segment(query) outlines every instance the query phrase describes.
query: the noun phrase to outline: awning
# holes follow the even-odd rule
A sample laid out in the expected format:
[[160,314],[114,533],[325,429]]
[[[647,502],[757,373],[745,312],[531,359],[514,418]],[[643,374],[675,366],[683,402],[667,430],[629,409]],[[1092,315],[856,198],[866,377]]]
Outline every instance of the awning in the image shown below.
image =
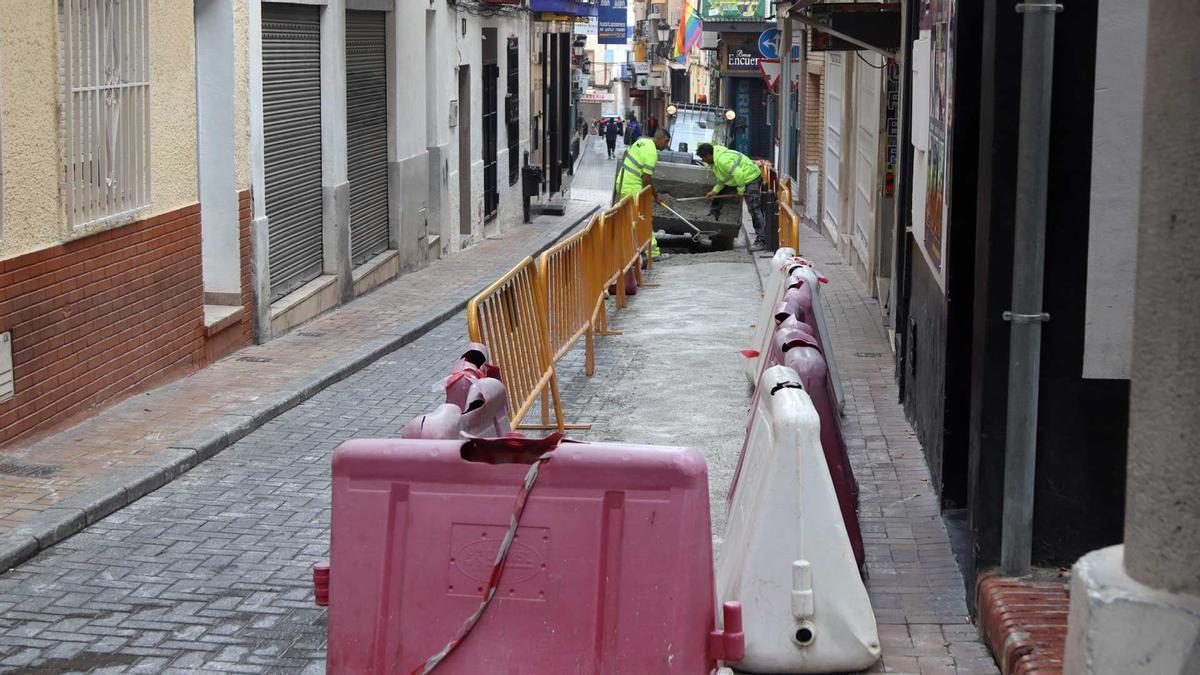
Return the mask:
[[820,0],[801,0],[790,7],[789,12],[791,19],[830,37],[823,41],[814,40],[814,51],[835,51],[870,50],[892,59],[897,58],[900,46],[900,33],[901,5],[897,3],[843,3],[827,4]]
[[577,17],[590,16],[595,16],[597,12],[597,5],[576,0],[530,0],[530,10],[534,12],[568,15]]

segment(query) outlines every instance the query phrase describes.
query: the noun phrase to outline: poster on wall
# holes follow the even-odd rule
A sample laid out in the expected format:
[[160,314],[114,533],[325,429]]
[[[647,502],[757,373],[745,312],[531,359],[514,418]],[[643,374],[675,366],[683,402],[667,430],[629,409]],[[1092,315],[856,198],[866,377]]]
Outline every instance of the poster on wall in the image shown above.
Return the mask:
[[701,0],[700,10],[701,18],[706,21],[719,20],[762,20],[766,17],[765,6],[768,0]]
[[627,0],[599,0],[597,11],[597,35],[599,44],[627,44],[628,38],[627,22],[628,18],[627,5]]
[[923,250],[938,279],[944,282],[946,249],[946,226],[949,220],[950,176],[949,165],[952,147],[953,95],[953,64],[956,0],[921,0],[920,30],[930,38],[929,109],[928,149],[923,240]]

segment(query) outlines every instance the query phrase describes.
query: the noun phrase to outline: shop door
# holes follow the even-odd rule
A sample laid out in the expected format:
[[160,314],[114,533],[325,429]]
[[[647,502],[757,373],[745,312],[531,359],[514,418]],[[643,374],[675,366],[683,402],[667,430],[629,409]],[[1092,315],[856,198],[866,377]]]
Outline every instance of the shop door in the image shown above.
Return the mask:
[[484,165],[484,220],[489,221],[497,215],[499,198],[498,183],[497,149],[499,120],[498,111],[498,90],[499,68],[497,64],[491,63],[483,65],[482,135],[483,139],[482,157]]
[[874,237],[878,201],[881,109],[880,104],[883,57],[870,52],[861,58],[855,58],[855,130],[856,134],[854,172],[853,243],[867,270],[871,270],[870,253],[875,246]]
[[843,145],[842,130],[844,111],[844,92],[845,80],[844,53],[830,52],[828,56],[826,70],[825,105],[826,125],[825,132],[825,178],[823,194],[823,223],[828,232],[835,237],[839,235],[841,226],[841,178]]

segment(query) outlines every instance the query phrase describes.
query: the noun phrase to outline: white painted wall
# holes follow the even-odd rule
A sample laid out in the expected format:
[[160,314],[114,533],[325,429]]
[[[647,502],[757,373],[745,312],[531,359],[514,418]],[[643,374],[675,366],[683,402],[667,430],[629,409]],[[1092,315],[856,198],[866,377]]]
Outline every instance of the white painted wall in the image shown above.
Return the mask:
[[203,287],[207,293],[240,294],[240,251],[238,203],[235,166],[235,137],[233,0],[196,0],[194,8],[196,51],[196,80],[199,195],[201,208]]
[[[529,112],[530,100],[529,55],[530,19],[527,13],[486,18],[452,8],[446,0],[288,0],[322,6],[322,78],[323,182],[330,188],[347,181],[344,14],[345,9],[368,9],[394,12],[389,25],[391,82],[389,115],[392,126],[388,159],[401,164],[411,159],[424,167],[439,153],[443,161],[437,166],[428,166],[429,193],[421,195],[430,216],[427,236],[441,235],[440,250],[449,253],[466,247],[484,237],[482,218],[483,178],[482,143],[482,26],[496,27],[500,73],[498,109],[502,112],[506,87],[506,41],[509,36],[518,38],[521,86],[520,152],[529,150]],[[265,297],[266,214],[261,196],[264,192],[262,111],[261,0],[249,1],[245,32],[235,31],[233,40],[246,40],[249,59],[248,80],[249,171],[254,196],[255,223],[252,229],[257,289]],[[471,165],[462,169],[472,172],[471,234],[461,236],[458,221],[458,136],[450,121],[450,104],[457,96],[457,68],[461,63],[471,66]],[[520,184],[508,186],[507,131],[501,119],[498,137],[499,215],[488,234],[506,230],[521,221]],[[402,208],[409,202],[411,182],[391,198]],[[239,0],[199,0],[228,3]]]
[[1128,379],[1132,354],[1133,312],[1140,194],[1144,87],[1143,83],[1146,59],[1147,0],[1100,0],[1098,26],[1094,110],[1092,180],[1091,188],[1083,377],[1101,379]]

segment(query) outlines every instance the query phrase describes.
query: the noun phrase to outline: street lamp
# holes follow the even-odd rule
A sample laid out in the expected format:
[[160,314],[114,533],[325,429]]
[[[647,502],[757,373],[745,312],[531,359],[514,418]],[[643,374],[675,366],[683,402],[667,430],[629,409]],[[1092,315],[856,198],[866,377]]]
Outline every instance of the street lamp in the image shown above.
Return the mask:
[[670,37],[670,25],[664,20],[660,19],[657,24],[656,31],[659,43],[667,43]]

